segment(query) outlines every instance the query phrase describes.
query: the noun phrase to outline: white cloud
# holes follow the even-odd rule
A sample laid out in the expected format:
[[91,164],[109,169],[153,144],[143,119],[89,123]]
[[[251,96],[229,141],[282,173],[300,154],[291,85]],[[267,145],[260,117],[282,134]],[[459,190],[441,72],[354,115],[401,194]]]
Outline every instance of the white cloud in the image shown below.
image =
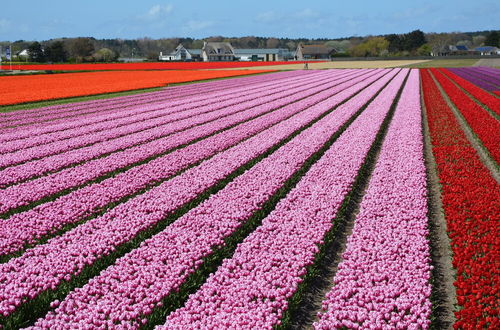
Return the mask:
[[167,15],[173,11],[173,5],[171,4],[167,4],[163,5],[159,4],[155,4],[157,5],[152,6],[147,13],[146,17],[151,18],[157,18],[161,16]]

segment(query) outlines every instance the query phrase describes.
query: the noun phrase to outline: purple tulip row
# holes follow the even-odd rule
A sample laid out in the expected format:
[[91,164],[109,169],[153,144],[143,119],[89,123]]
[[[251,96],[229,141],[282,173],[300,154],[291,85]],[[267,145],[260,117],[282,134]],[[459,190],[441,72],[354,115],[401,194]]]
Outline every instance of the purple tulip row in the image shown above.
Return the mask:
[[[303,89],[304,84],[314,86],[311,82],[323,83],[316,75],[314,80],[290,82],[262,90],[260,89],[254,92],[243,91],[234,94],[230,97],[210,98],[202,105],[190,104],[176,107],[149,105],[140,108],[146,113],[128,124],[113,128],[115,121],[105,122],[109,125],[101,125],[99,132],[88,131],[88,126],[80,129],[71,130],[75,137],[49,143],[45,141],[43,145],[29,146],[34,144],[29,140],[17,140],[10,144],[11,152],[0,155],[0,167],[6,167],[64,152],[70,150],[84,147],[99,143],[106,143],[124,136],[131,141],[135,133],[149,132],[147,130],[163,130],[172,123],[184,119],[191,119],[195,116],[209,113],[218,110],[225,114],[236,108],[243,106],[248,102],[259,100],[263,103],[275,99],[275,93],[285,92],[291,95]],[[50,136],[59,140],[58,135],[67,136],[68,130]]]
[[226,259],[197,292],[191,295],[183,307],[169,314],[164,328],[226,328],[230,326],[236,328],[269,328],[281,324],[280,320],[288,306],[288,299],[292,297],[306,274],[308,265],[312,265],[327,232],[332,229],[334,219],[345,197],[352,188],[354,181],[375,138],[408,71],[404,69],[377,97],[312,167],[297,185],[276,207],[263,221],[261,226],[246,238],[237,248],[231,259]]
[[500,79],[499,75],[500,73],[500,69],[489,67],[468,67],[470,68],[466,68],[476,73],[494,79],[492,80],[496,85],[500,85]]
[[449,70],[461,77],[478,86],[486,90],[491,91],[498,90],[498,87],[493,83],[494,79],[483,75],[479,76],[470,71],[462,69],[463,68],[456,69],[458,68],[451,68]]
[[[305,109],[318,99],[312,98],[283,108],[247,122],[164,156],[142,165],[133,168],[116,176],[95,184],[90,185],[50,202],[38,206],[31,210],[13,215],[9,218],[0,222],[0,257],[17,251],[27,244],[34,244],[37,239],[60,229],[65,225],[76,222],[83,217],[87,217],[97,210],[123,197],[134,193],[168,177],[180,170],[231,146]],[[33,187],[27,189],[15,191],[13,187],[9,190],[11,194],[2,205],[5,210],[18,207],[29,200],[33,201],[40,196]],[[346,89],[348,82],[331,89],[328,93],[334,94],[344,89],[352,93],[379,78],[383,72],[372,77],[367,78],[350,89]],[[47,189],[41,189],[41,193],[47,193]],[[339,96],[348,97],[344,93]],[[47,187],[42,183],[41,188]]]
[[62,282],[70,279],[80,273],[83,269],[113,252],[115,248],[127,242],[141,232],[147,230],[173,213],[176,209],[194,199],[201,193],[221,180],[236,169],[275,145],[297,130],[303,127],[321,114],[312,102],[307,110],[262,132],[215,156],[150,190],[110,210],[102,216],[92,219],[61,236],[51,239],[47,243],[28,250],[20,257],[0,265],[0,313],[8,315],[21,305],[25,299],[33,299],[46,290],[56,289]]
[[[208,93],[222,91],[232,88],[240,88],[244,86],[267,81],[271,81],[285,77],[291,78],[299,73],[289,73],[287,74],[271,74],[270,76],[254,77],[249,81],[222,80],[223,84],[215,85],[197,86],[197,91],[191,87],[187,87],[176,89],[166,89],[159,92],[147,93],[103,100],[97,100],[67,105],[48,107],[25,111],[20,111],[9,113],[0,118],[0,128],[5,127],[19,125],[36,124],[41,123],[46,124],[46,121],[61,119],[73,119],[70,117],[79,117],[83,115],[89,115],[109,109],[113,109],[120,112],[123,105],[143,105],[159,99],[162,101],[178,98],[200,95],[205,95]],[[300,75],[307,75],[303,73]]]
[[334,285],[323,302],[324,313],[320,313],[319,320],[315,325],[316,329],[349,328],[367,328],[372,326],[376,328],[405,329],[429,329],[431,312],[430,259],[429,244],[427,239],[428,231],[426,177],[426,171],[424,163],[420,99],[419,73],[415,70],[411,74],[389,128],[368,187],[363,198],[353,230],[333,281]]
[[[147,240],[137,249],[120,259],[112,266],[90,281],[86,286],[71,293],[53,313],[49,313],[45,319],[41,319],[36,326],[46,328],[56,327],[63,323],[73,326],[91,322],[96,326],[119,327],[127,325],[137,326],[143,316],[150,314],[153,308],[161,305],[161,300],[176,290],[213,250],[222,246],[225,238],[229,237],[253,214],[300,168],[307,158],[317,151],[332,135],[394,74],[390,74],[381,79],[301,133],[289,142],[230,183],[223,189],[173,223],[162,232]],[[351,87],[351,91],[337,95],[306,110],[315,113],[321,113],[337,105],[356,90]]]
[[[337,83],[336,78],[326,79],[317,85],[318,87],[297,91],[293,95],[288,91],[281,92],[264,98],[259,98],[236,105],[228,109],[223,109],[203,114],[192,118],[188,118],[171,123],[165,127],[158,127],[112,140],[59,154],[9,167],[0,171],[0,187],[5,187],[27,179],[64,169],[65,167],[77,165],[84,166],[89,166],[95,162],[103,162],[111,158],[119,157],[119,163],[130,163],[129,158],[124,158],[122,154],[129,156],[145,149],[147,155],[154,155],[152,147],[154,145],[164,151],[177,146],[180,144],[172,145],[178,135],[186,136],[194,133],[195,137],[182,143],[186,143],[190,140],[204,136],[203,127],[214,125],[228,127],[234,117],[240,117],[247,116],[246,119],[251,118],[255,113],[255,107],[260,110],[267,106],[280,107],[312,94],[327,89]],[[141,159],[147,158],[141,154]],[[265,100],[270,103],[262,104]],[[98,158],[104,155],[106,158]]]
[[[218,98],[222,97],[229,98],[237,92],[261,90],[270,86],[280,85],[280,81],[290,82],[292,78],[279,79],[278,83],[271,77],[263,76],[262,81],[254,84],[250,87],[246,86],[220,90],[213,93],[197,95],[192,97],[187,97],[178,99],[162,98],[151,96],[146,104],[150,106],[158,106],[147,111],[143,109],[144,104],[136,104],[132,101],[128,106],[109,104],[101,107],[98,114],[83,115],[72,118],[64,118],[46,123],[24,127],[22,132],[15,128],[8,130],[3,130],[0,136],[0,141],[9,141],[13,140],[26,139],[43,134],[52,133],[70,129],[79,128],[94,124],[102,124],[102,122],[117,119],[121,119],[139,113],[145,113],[168,107],[178,107],[183,105],[186,109],[190,107],[207,105],[211,103],[206,99]],[[301,79],[308,77],[304,75]]]

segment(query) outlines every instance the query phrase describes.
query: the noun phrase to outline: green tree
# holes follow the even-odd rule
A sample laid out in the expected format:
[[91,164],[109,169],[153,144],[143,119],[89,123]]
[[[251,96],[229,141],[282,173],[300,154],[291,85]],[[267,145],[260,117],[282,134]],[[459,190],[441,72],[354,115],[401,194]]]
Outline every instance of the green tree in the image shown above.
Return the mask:
[[114,52],[108,48],[101,48],[101,49],[97,51],[94,55],[95,60],[99,62],[110,62],[115,61],[118,57],[118,55]]
[[70,43],[70,47],[69,48],[71,57],[75,58],[77,62],[82,62],[80,61],[87,60],[91,56],[94,51],[94,45],[91,39],[89,38],[76,38]]
[[492,32],[488,34],[484,42],[485,46],[489,46],[500,47],[500,33],[497,31],[492,31]]
[[432,47],[428,44],[426,43],[418,48],[416,52],[418,56],[428,56],[430,55],[432,51]]
[[29,59],[32,62],[43,62],[45,61],[45,57],[41,44],[38,42],[34,42],[29,45],[28,49]]
[[360,44],[351,48],[349,52],[351,56],[363,57],[370,56],[379,56],[387,54],[387,50],[390,43],[383,37],[373,37]]
[[402,50],[402,40],[400,36],[396,34],[392,34],[385,36],[385,38],[389,43],[388,50],[391,53],[396,53]]
[[409,51],[414,51],[426,43],[426,39],[424,34],[421,30],[416,30],[411,32],[404,35],[402,41],[403,45],[403,49]]
[[46,47],[45,52],[46,59],[51,62],[63,62],[67,61],[68,55],[67,51],[65,50],[64,43],[61,41],[55,41],[48,46]]

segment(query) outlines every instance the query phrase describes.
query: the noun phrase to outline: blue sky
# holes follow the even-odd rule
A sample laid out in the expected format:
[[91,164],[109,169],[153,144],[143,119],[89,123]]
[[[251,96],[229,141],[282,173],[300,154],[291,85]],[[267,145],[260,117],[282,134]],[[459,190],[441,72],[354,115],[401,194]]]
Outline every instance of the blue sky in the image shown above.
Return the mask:
[[252,0],[242,1],[172,0],[168,1],[152,0],[137,0],[132,2],[109,0],[66,1],[58,0],[53,1],[27,0],[20,2],[6,0],[0,6],[0,41],[29,40],[43,40],[62,37],[92,36],[96,38],[132,38],[149,37],[153,38],[182,37],[202,38],[215,35],[234,37],[253,35],[271,37],[339,38],[356,35],[361,36],[373,34],[403,33],[418,29],[428,32],[443,32],[499,29],[500,3],[488,0],[465,1],[457,0],[414,1],[394,0],[361,1],[353,0],[286,1]]

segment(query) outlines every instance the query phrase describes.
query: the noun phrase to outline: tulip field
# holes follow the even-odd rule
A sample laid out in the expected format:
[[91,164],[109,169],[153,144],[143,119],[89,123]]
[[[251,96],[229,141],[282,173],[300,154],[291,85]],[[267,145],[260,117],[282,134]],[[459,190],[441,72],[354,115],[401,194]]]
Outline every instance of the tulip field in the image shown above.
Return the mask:
[[[443,299],[450,302],[448,327],[459,329],[500,328],[499,309],[500,131],[500,69],[478,68],[445,69],[345,69],[263,72],[213,71],[187,72],[195,78],[238,76],[227,79],[168,87],[152,92],[0,113],[0,328],[11,329],[260,329],[283,328],[348,329],[428,329],[442,326],[438,306]],[[453,293],[450,297],[436,297],[438,278],[433,240],[436,218],[444,218]],[[85,83],[85,75],[152,75],[161,80],[159,71],[78,73],[82,89],[116,88]],[[68,89],[49,88],[46,93],[63,98],[78,92],[77,82]],[[16,96],[14,89],[5,104],[28,102],[30,96]],[[325,276],[323,269],[333,267],[333,275]]]

